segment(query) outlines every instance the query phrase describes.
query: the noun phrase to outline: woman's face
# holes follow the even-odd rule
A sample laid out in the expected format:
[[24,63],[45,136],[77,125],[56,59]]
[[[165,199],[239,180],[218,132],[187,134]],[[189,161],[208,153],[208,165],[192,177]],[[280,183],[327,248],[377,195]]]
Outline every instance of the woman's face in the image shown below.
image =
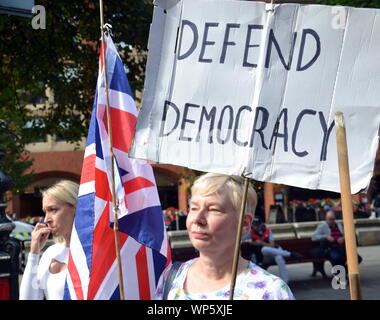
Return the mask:
[[48,227],[52,229],[52,233],[54,237],[68,237],[71,233],[71,231],[75,213],[75,207],[67,203],[58,200],[53,197],[49,196],[45,196],[43,199],[43,210],[45,213],[45,222]]
[[[233,249],[235,245],[238,222],[238,213],[231,202],[229,194],[223,186],[218,192],[207,196],[202,195],[200,192],[193,194],[190,204],[190,208],[186,223],[187,229],[189,233],[189,237],[194,247],[201,252],[229,252],[233,253]],[[244,226],[246,229],[247,220],[246,218]]]

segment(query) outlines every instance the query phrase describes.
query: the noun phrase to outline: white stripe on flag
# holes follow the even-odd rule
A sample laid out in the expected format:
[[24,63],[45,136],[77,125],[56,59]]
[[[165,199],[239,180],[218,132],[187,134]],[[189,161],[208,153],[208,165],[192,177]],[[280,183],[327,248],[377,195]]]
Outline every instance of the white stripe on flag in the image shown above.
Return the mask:
[[148,270],[149,282],[150,288],[150,292],[151,300],[154,298],[155,294],[156,287],[155,284],[155,271],[153,258],[152,253],[152,249],[146,247],[147,262]]
[[[120,91],[109,89],[109,102],[111,107],[127,112],[128,112],[137,117],[137,111],[135,105],[134,99],[129,95]],[[98,95],[98,101],[97,99],[98,104],[101,104],[106,105],[106,98],[104,90],[101,90]]]
[[94,212],[94,229],[95,229],[99,220],[102,215],[105,208],[108,202],[98,197],[95,197]]
[[167,257],[168,253],[168,242],[167,233],[165,230],[164,234],[164,238],[162,242],[162,245],[160,250],[160,254],[161,254],[166,257]]
[[151,187],[140,189],[132,193],[126,195],[126,199],[128,206],[129,214],[139,211],[143,209],[151,207],[160,206],[160,201],[158,195],[157,190],[155,186]]
[[[102,151],[104,159],[96,159],[96,167],[102,171],[106,172],[109,186],[111,187],[112,183],[111,170],[111,165],[114,165],[115,171],[117,172],[116,164],[116,160],[111,164],[111,158],[109,150],[108,134],[106,130],[105,125],[103,121],[98,121],[99,127],[100,136],[102,141],[101,142]],[[124,189],[119,175],[117,173],[115,176],[115,184],[117,196],[120,200],[124,200]],[[102,117],[104,110],[104,105],[98,104],[98,112],[97,116],[98,120],[104,118]],[[113,213],[111,216],[111,221],[113,221]]]
[[91,155],[96,154],[96,147],[95,143],[90,144],[92,145],[88,145],[85,149],[84,158],[85,158]]
[[80,184],[79,190],[78,197],[93,193],[95,193],[95,181],[91,181],[89,182]]
[[114,147],[114,153],[118,161],[119,166],[123,169],[130,173],[123,178],[123,182],[128,181],[136,177],[135,173],[139,173],[137,176],[143,177],[155,184],[155,180],[152,167],[145,160],[130,158],[128,157],[128,153],[126,153]]
[[[89,280],[89,273],[86,256],[83,250],[83,248],[78,236],[76,229],[74,224],[71,236],[70,245],[70,250],[74,265],[75,265],[79,275],[82,287],[84,298],[85,300],[87,297],[88,288]],[[74,289],[70,287],[70,293],[71,295]]]
[[100,170],[104,172],[106,172],[106,170],[105,161],[102,159],[98,157],[96,157],[95,163],[95,167]]

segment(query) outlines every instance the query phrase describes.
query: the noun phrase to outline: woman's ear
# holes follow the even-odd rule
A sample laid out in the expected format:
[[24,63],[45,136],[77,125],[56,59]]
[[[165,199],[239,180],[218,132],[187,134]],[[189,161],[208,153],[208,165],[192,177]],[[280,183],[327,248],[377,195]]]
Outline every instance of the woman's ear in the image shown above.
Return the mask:
[[253,220],[253,214],[250,212],[246,212],[244,216],[243,227],[242,233],[244,234],[248,233],[251,229],[251,227]]

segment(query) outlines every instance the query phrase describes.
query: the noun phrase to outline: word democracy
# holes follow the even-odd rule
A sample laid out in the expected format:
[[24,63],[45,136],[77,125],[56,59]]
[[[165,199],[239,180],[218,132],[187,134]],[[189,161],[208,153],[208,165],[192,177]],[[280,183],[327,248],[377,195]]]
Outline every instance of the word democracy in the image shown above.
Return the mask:
[[[260,146],[267,150],[273,150],[276,143],[279,144],[279,139],[283,139],[283,148],[286,153],[290,150],[298,157],[305,157],[310,153],[306,150],[300,150],[297,146],[297,139],[303,136],[300,129],[302,122],[313,117],[312,119],[318,119],[323,137],[320,149],[320,161],[326,161],[327,148],[330,136],[335,123],[333,121],[329,124],[322,111],[310,109],[301,109],[295,119],[293,129],[289,128],[288,112],[288,108],[282,108],[275,121],[269,121],[270,117],[270,113],[269,109],[263,106],[259,106],[253,110],[248,104],[235,109],[230,105],[226,105],[218,109],[216,106],[210,108],[192,103],[185,103],[183,108],[179,108],[176,104],[170,101],[166,100],[164,106],[159,135],[161,138],[170,136],[181,141],[188,142],[200,142],[202,134],[206,131],[207,135],[207,143],[211,144],[216,143],[224,145],[232,141],[235,145],[252,148],[256,139],[260,140]],[[251,132],[248,132],[249,136],[247,136],[247,130],[242,130],[242,121],[250,116],[254,117]]]
[[[194,22],[187,20],[182,20],[177,59],[182,60],[186,59],[193,55],[197,55],[197,62],[202,63],[217,63],[224,64],[229,55],[235,55],[239,51],[243,51],[242,67],[257,68],[257,61],[251,57],[257,55],[261,43],[264,26],[259,24],[253,24],[243,25],[235,23],[226,23],[224,26],[216,22],[205,22],[203,26],[197,26]],[[314,29],[303,29],[300,38],[300,42],[297,62],[296,71],[304,71],[310,68],[317,60],[321,53],[321,40],[319,35]],[[287,56],[282,48],[283,44],[277,38],[272,28],[270,29],[265,50],[265,68],[269,68],[272,55],[272,51],[276,51],[279,58],[285,70],[290,70],[292,67],[293,57],[295,54],[295,48],[298,36],[298,32],[293,32],[291,38],[286,41],[291,42]],[[304,58],[307,47],[315,50],[310,58],[306,62]],[[213,41],[221,38],[214,35],[223,34],[223,40]],[[187,42],[185,49],[183,43],[185,38],[188,43],[190,40],[190,46]],[[213,31],[214,37],[210,36]],[[308,57],[312,54],[308,53]]]

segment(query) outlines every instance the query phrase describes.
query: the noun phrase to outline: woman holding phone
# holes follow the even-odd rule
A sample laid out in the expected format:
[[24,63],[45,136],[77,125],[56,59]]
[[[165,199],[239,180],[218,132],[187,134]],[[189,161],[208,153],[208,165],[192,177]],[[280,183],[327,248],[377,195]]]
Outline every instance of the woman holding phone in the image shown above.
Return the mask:
[[[59,300],[63,299],[64,289],[67,270],[67,264],[71,233],[74,218],[79,187],[77,183],[67,180],[63,180],[45,190],[42,194],[43,210],[45,213],[45,218],[44,223],[38,223],[32,233],[30,250],[27,263],[20,287],[20,300]],[[48,248],[41,256],[41,253],[51,233],[56,243]]]

